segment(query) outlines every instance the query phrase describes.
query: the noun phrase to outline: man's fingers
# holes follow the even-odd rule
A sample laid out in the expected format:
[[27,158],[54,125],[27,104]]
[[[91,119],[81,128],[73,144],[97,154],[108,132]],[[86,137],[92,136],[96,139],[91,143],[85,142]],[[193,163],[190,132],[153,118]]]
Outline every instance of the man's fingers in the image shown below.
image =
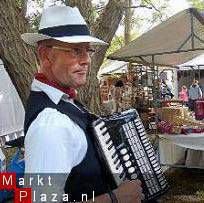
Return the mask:
[[144,200],[145,198],[145,196],[143,192],[141,195],[141,200]]
[[142,184],[142,182],[138,179],[134,180],[131,180],[130,182],[138,186],[138,185],[141,186]]

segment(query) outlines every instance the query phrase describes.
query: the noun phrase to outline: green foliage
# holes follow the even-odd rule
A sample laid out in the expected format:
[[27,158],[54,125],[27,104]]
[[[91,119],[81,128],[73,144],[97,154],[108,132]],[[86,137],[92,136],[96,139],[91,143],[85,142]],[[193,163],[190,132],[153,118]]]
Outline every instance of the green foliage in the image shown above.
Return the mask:
[[[120,36],[115,35],[115,36],[112,41],[110,46],[106,53],[106,57],[107,56],[119,49],[123,46],[124,46],[124,36],[120,35]],[[136,39],[138,35],[139,34],[135,33],[131,35],[131,41],[135,39],[135,37]]]
[[197,8],[201,10],[204,10],[204,0],[187,0],[190,4],[191,6]]
[[167,11],[169,4],[169,0],[142,0],[142,3],[147,6],[152,7],[152,15],[144,20],[148,21],[151,25],[152,25],[156,23],[159,23],[167,19],[167,17],[168,17],[166,13],[167,13]]
[[23,8],[25,3],[27,3],[27,0],[16,0],[16,4],[19,8]]
[[110,46],[106,53],[106,55],[108,55],[116,51],[116,50],[121,48],[124,44],[124,36],[115,36],[112,41]]

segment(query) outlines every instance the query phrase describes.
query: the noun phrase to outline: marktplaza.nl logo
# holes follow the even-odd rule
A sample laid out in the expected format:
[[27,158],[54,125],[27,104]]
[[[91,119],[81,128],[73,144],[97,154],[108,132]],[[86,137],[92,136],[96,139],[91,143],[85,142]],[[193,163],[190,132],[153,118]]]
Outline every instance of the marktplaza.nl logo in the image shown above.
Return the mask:
[[0,173],[0,190],[6,190],[13,191],[14,193],[14,203],[32,203],[32,192],[31,188],[18,188],[16,182],[16,174],[14,173]]
[[[70,199],[69,194],[65,194],[63,189],[63,192],[62,189],[62,183],[65,184],[67,178],[67,174],[24,174],[24,176],[15,173],[3,172],[4,173],[0,173],[0,196],[2,191],[12,191],[12,195],[13,197],[14,203],[30,203],[34,202],[38,203],[43,202],[70,202]],[[93,189],[92,194],[88,195],[84,193],[81,194],[79,198],[81,203],[82,202],[86,202],[89,198],[89,201],[95,202],[95,193]],[[75,200],[71,199],[71,202],[76,202]]]

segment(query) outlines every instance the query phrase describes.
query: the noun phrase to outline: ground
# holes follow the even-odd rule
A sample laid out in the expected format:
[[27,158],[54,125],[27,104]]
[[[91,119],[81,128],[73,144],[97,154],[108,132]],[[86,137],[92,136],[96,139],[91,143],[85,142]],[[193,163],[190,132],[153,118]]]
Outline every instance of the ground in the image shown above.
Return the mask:
[[204,170],[198,169],[184,169],[178,168],[180,169],[170,169],[166,174],[168,180],[170,185],[170,188],[168,192],[160,198],[159,202],[161,203],[165,202],[166,203],[187,203],[202,202],[204,203]]

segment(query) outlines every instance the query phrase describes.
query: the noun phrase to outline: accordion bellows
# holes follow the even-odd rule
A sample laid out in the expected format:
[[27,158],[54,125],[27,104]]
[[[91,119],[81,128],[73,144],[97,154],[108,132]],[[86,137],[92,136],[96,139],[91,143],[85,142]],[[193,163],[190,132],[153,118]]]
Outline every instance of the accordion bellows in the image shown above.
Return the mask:
[[98,118],[93,124],[94,129],[96,138],[96,142],[107,176],[112,178],[107,178],[112,188],[119,186],[124,180],[140,179],[142,182],[143,191],[145,195],[145,200],[155,199],[166,191],[169,187],[155,154],[153,147],[150,142],[147,136],[143,125],[136,110],[135,109],[131,109],[108,117]]

